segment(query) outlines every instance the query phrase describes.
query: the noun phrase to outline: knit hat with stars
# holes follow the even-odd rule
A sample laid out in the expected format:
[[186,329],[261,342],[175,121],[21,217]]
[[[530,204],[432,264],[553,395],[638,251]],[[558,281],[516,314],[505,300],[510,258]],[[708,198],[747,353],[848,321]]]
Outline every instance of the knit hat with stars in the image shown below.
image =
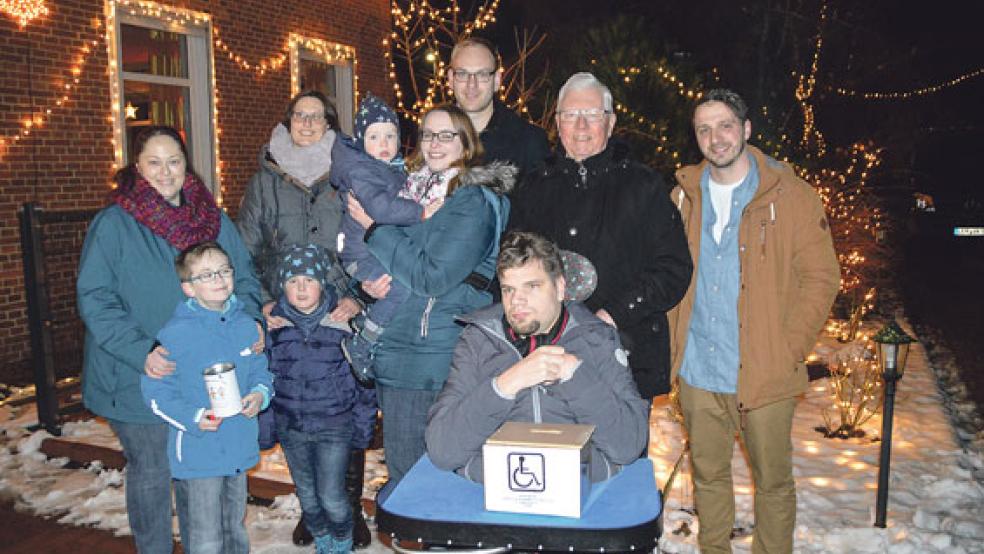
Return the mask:
[[328,289],[327,277],[329,269],[328,265],[329,261],[319,246],[312,244],[302,246],[295,245],[288,248],[281,260],[279,268],[278,280],[282,288],[291,277],[304,275],[316,280],[320,283],[323,291]]
[[365,98],[361,101],[354,122],[354,137],[359,146],[364,148],[364,140],[366,131],[369,126],[375,123],[386,122],[392,123],[396,127],[397,133],[397,138],[399,141],[399,123],[396,112],[379,98],[368,92]]

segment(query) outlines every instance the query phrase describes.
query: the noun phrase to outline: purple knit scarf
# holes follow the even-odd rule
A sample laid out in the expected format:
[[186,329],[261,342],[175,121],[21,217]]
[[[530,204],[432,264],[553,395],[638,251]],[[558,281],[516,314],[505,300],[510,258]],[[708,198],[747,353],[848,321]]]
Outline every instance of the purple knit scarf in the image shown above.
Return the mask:
[[179,250],[204,241],[215,240],[218,236],[221,225],[221,213],[211,194],[202,181],[192,174],[187,175],[181,190],[181,202],[179,206],[173,206],[145,179],[138,174],[129,186],[121,185],[111,193],[111,199],[129,213],[139,222]]

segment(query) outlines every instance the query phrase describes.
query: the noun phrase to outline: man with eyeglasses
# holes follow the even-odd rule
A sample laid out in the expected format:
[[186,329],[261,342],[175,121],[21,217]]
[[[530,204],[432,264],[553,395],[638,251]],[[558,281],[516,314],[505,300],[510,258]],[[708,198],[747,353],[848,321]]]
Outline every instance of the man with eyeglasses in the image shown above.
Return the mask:
[[538,233],[557,243],[560,248],[576,252],[588,258],[596,267],[598,278],[597,290],[584,302],[597,316],[618,329],[640,395],[646,400],[669,391],[669,338],[666,313],[681,300],[691,280],[692,264],[679,214],[671,203],[662,178],[649,168],[630,159],[627,145],[609,140],[616,124],[611,91],[589,72],[574,74],[559,91],[556,118],[561,146],[541,170],[530,176],[514,194],[512,217],[508,228]]
[[499,65],[494,46],[485,40],[473,37],[462,40],[452,50],[450,67],[447,73],[449,86],[453,92],[457,106],[467,113],[479,135],[485,151],[485,162],[500,161],[515,165],[519,171],[518,180],[538,166],[550,153],[545,131],[527,122],[495,97],[501,85],[502,69]]

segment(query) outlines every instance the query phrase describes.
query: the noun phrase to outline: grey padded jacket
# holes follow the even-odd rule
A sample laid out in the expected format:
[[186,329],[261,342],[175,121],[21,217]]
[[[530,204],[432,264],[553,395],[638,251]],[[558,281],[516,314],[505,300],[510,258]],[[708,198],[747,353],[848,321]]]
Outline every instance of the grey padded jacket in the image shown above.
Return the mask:
[[[342,215],[341,202],[335,189],[330,185],[328,173],[315,181],[309,189],[280,167],[270,153],[268,146],[263,146],[259,158],[260,168],[247,185],[237,216],[237,228],[253,259],[257,274],[263,287],[263,302],[274,300],[278,296],[276,276],[280,255],[288,245],[316,244],[336,254],[336,242]],[[335,271],[330,279],[343,295],[347,287],[340,266],[336,265]]]
[[596,426],[591,442],[590,479],[595,482],[607,479],[640,457],[645,448],[648,434],[648,403],[639,396],[615,329],[603,322],[581,304],[572,302],[567,305],[569,320],[557,344],[582,361],[570,380],[549,385],[539,385],[522,390],[512,399],[503,398],[493,388],[491,380],[522,359],[520,354],[504,334],[502,304],[496,304],[461,318],[468,325],[457,343],[448,380],[431,409],[425,436],[428,455],[437,467],[454,471],[474,481],[483,482],[482,447],[486,439],[506,421],[591,424]]

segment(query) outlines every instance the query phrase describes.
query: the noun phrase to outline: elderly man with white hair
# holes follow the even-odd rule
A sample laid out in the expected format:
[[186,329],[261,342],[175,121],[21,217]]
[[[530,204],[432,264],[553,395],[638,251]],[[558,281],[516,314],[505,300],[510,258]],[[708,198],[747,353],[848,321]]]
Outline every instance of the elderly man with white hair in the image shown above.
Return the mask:
[[510,229],[536,232],[555,242],[562,249],[578,252],[594,262],[598,276],[597,290],[584,302],[598,316],[618,329],[639,393],[645,400],[669,391],[669,337],[666,313],[680,301],[689,286],[693,267],[679,213],[670,201],[663,179],[651,169],[630,159],[627,146],[611,139],[616,122],[611,91],[589,72],[574,74],[559,91],[556,117],[561,147],[541,169],[527,176],[515,194]]

